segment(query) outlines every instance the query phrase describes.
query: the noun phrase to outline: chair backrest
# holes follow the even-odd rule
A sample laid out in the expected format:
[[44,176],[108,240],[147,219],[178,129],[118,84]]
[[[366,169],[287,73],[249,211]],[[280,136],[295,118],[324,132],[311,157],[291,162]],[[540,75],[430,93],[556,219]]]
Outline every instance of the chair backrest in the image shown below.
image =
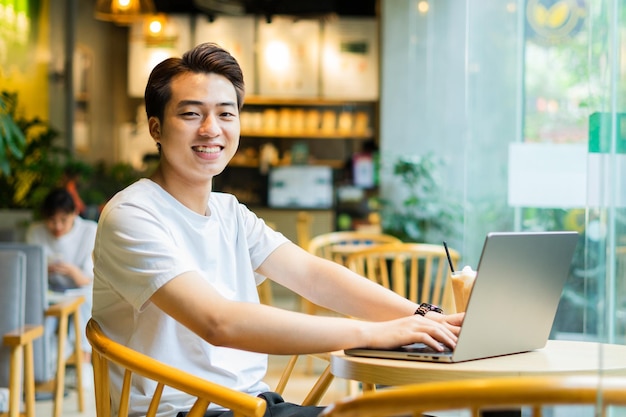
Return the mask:
[[[346,261],[346,266],[355,272],[368,278],[384,286],[417,303],[427,302],[441,306],[446,310],[450,309],[453,303],[452,287],[449,279],[450,271],[445,248],[439,245],[416,243],[391,243],[383,245],[377,245],[356,251],[348,255]],[[450,256],[453,262],[457,265],[460,258],[458,251],[450,248]]]
[[[26,256],[22,251],[0,251],[0,336],[12,331],[22,328],[24,325],[24,300],[26,288]],[[10,348],[0,345],[0,387],[9,387],[9,380]]]
[[311,213],[307,211],[298,211],[296,218],[296,230],[297,244],[306,250],[311,238],[311,232],[313,217]]
[[[150,407],[142,414],[148,417],[156,417],[161,396],[165,387],[173,388],[196,398],[194,405],[189,412],[188,417],[202,417],[211,403],[233,410],[234,417],[262,417],[265,411],[266,405],[265,400],[208,381],[160,362],[148,356],[133,350],[112,340],[105,335],[99,325],[94,319],[90,319],[87,325],[86,335],[92,347],[92,356],[94,371],[94,389],[96,397],[96,417],[109,417],[114,414],[120,417],[128,417],[133,374],[140,377],[146,378],[155,382],[155,391],[151,396]],[[111,393],[109,383],[109,365],[119,366],[124,370],[123,385],[120,390],[119,409],[116,413],[111,413]]]
[[336,249],[340,246],[346,246],[355,247],[363,245],[364,247],[375,245],[391,243],[401,243],[400,239],[394,236],[385,234],[353,231],[341,231],[337,232],[331,232],[315,236],[310,240],[307,248],[309,252],[318,256],[344,264],[345,264],[346,252],[339,253]]
[[[32,325],[45,325],[45,312],[48,307],[47,293],[48,289],[47,270],[47,262],[42,246],[15,242],[0,242],[0,251],[20,251],[26,254],[26,278],[25,323]],[[33,346],[35,365],[35,381],[44,382],[53,379],[56,372],[56,354],[51,350],[56,338],[55,330],[48,325],[45,336],[35,340]]]
[[544,376],[498,377],[486,379],[476,379],[418,384],[383,390],[368,392],[359,397],[343,399],[331,405],[324,410],[320,417],[379,417],[403,415],[420,416],[425,412],[449,410],[471,410],[471,416],[480,416],[480,410],[513,409],[527,407],[534,417],[540,417],[544,407],[563,405],[582,405],[595,406],[599,412],[588,414],[598,416],[604,415],[607,406],[626,406],[626,378],[609,376],[604,377],[586,376]]

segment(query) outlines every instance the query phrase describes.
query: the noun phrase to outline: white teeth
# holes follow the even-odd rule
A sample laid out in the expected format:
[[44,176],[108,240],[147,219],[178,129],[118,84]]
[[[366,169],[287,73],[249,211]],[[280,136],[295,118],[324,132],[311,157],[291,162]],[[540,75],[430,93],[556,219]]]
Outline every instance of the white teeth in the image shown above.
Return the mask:
[[206,146],[198,146],[194,147],[194,149],[199,152],[208,153],[217,153],[220,151],[220,147],[218,146],[214,146],[210,147]]

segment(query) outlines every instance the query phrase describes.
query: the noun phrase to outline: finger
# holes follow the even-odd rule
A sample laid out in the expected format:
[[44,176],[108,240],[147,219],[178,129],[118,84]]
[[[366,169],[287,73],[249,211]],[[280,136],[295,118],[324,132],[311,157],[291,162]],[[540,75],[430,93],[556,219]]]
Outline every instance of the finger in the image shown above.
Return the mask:
[[422,343],[426,344],[437,351],[444,351],[442,344],[453,350],[456,345],[456,340],[445,332],[439,332],[435,331],[433,334],[424,333],[424,337]]
[[[456,336],[459,331],[455,331],[456,326],[445,319],[449,316],[437,316],[431,317],[416,315],[412,317],[414,317],[419,321],[421,325],[429,326],[445,330],[452,336]],[[442,320],[437,320],[441,317],[442,317]]]
[[457,313],[445,316],[445,321],[453,325],[459,326],[462,324],[465,314],[466,313]]
[[457,333],[454,328],[447,323],[441,323],[428,319],[422,320],[418,319],[420,326],[415,330],[431,338],[430,339],[428,344],[425,340],[421,343],[426,343],[430,346],[441,351],[439,343],[442,343],[451,348],[456,347]]

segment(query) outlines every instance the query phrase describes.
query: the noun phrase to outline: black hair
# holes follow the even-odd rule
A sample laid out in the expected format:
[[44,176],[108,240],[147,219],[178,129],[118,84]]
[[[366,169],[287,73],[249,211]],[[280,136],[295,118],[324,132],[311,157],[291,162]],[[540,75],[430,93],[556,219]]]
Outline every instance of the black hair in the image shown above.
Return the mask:
[[150,75],[146,87],[144,96],[147,118],[156,117],[162,122],[166,104],[171,98],[171,83],[174,77],[186,73],[213,73],[224,76],[232,83],[236,91],[238,108],[242,109],[245,92],[245,88],[242,70],[234,57],[215,43],[202,43],[187,52],[180,58],[169,58],[156,65]]
[[68,214],[76,212],[76,205],[72,196],[65,188],[57,188],[48,193],[48,194],[44,200],[40,210],[41,214],[44,219],[49,219],[59,212]]

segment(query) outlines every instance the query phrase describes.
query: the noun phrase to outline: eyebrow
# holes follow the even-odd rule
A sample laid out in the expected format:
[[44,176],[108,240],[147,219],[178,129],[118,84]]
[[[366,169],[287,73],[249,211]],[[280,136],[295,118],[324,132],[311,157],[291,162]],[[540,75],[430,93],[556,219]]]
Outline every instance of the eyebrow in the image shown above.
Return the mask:
[[[207,103],[202,101],[196,100],[182,100],[178,103],[177,107],[181,107],[190,105],[194,105],[201,106],[206,104]],[[227,102],[222,102],[217,104],[217,107],[223,107],[227,106],[236,107],[237,105],[235,102],[231,101],[225,101]]]

